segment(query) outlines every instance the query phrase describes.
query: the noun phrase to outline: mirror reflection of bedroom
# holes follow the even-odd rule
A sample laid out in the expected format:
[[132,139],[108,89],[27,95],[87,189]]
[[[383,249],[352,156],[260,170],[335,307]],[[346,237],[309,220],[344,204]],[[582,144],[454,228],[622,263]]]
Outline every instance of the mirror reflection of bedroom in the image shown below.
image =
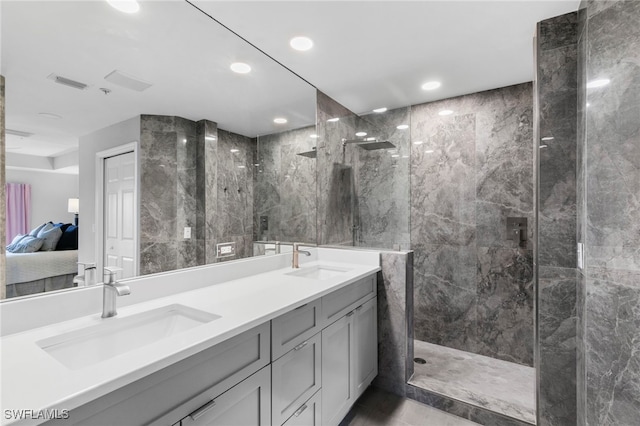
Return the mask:
[[15,153],[12,164],[6,166],[6,243],[7,247],[6,256],[6,298],[28,295],[78,286],[74,279],[77,274],[79,225],[78,220],[78,166],[60,167],[53,171],[38,168],[36,163],[27,164],[34,156]]

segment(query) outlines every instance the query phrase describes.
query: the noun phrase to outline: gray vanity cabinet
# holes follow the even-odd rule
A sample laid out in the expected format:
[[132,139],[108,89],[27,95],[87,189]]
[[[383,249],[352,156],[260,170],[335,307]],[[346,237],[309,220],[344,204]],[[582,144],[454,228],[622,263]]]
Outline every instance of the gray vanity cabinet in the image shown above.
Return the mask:
[[272,400],[272,425],[277,426],[282,425],[286,420],[303,407],[305,402],[315,394],[321,388],[321,335],[318,333],[311,338],[300,343],[284,355],[272,363],[272,387],[273,391]]
[[353,309],[322,331],[322,425],[327,426],[339,424],[356,400],[366,389],[377,374],[377,296]]
[[294,413],[282,426],[321,426],[321,391],[317,391],[313,397],[300,406]]
[[206,426],[210,425],[239,426],[266,426],[271,425],[270,399],[271,395],[270,369],[266,367],[251,376],[196,410],[182,420],[179,424],[183,426]]

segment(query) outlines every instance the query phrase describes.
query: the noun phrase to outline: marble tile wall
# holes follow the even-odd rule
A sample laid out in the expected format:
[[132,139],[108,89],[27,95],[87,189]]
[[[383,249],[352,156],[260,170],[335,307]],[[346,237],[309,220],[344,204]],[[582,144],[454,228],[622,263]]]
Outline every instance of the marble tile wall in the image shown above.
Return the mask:
[[[5,81],[4,76],[0,76],[0,223],[6,223],[5,176]],[[6,239],[4,226],[0,226],[0,241],[2,241],[0,252],[0,270],[3,271],[0,275],[0,299],[4,299],[6,296],[6,276],[4,271],[6,270],[5,263],[5,244],[4,242]]]
[[357,215],[356,179],[357,165],[357,159],[355,151],[342,148],[342,139],[351,139],[357,131],[358,116],[321,92],[317,90],[317,159],[316,166],[318,171],[317,178],[317,244],[349,245],[355,245],[353,229]]
[[576,388],[577,360],[576,341],[577,305],[576,247],[577,229],[577,180],[577,47],[578,17],[576,12],[544,20],[538,24],[536,38],[536,62],[537,68],[535,85],[537,112],[536,133],[537,139],[533,143],[533,151],[537,157],[538,193],[536,218],[538,227],[536,258],[538,275],[537,279],[538,339],[537,367],[539,372],[538,409],[540,425],[576,424]]
[[[254,176],[254,231],[256,240],[316,242],[316,165],[317,159],[299,155],[300,153],[311,152],[316,148],[316,140],[310,136],[317,132],[314,126],[258,137],[257,160]],[[260,218],[266,216],[268,220],[267,230],[261,225]]]
[[207,260],[209,264],[213,254],[209,249],[215,249],[215,244],[229,242],[236,242],[236,256],[220,258],[216,261],[227,261],[251,256],[253,249],[254,176],[256,149],[256,140],[248,137],[223,130],[218,128],[217,165],[217,205],[216,214],[212,216],[207,216],[207,229],[216,229],[213,233],[214,239],[207,247]]
[[[253,174],[255,150],[255,140],[244,136],[218,129],[216,123],[204,120],[197,123],[180,117],[142,115],[141,120],[140,165],[141,174],[140,193],[141,204],[140,221],[140,274],[147,274],[246,257],[252,254],[253,230]],[[236,256],[220,259],[216,255],[216,245],[223,242],[236,242]],[[184,239],[184,227],[190,227],[193,235],[190,239]]]
[[640,3],[633,1],[586,1],[586,21],[581,27],[579,57],[582,83],[607,77],[611,82],[602,88],[586,89],[581,85],[581,98],[590,104],[579,121],[581,127],[579,144],[582,155],[582,181],[578,192],[584,201],[579,215],[586,252],[586,268],[583,272],[585,285],[580,310],[584,311],[580,324],[584,347],[580,369],[579,404],[585,409],[580,418],[589,426],[612,424],[636,424],[640,415],[640,284],[640,24]]
[[[528,83],[411,107],[411,186],[410,233],[412,247],[415,251],[414,322],[415,337],[420,340],[529,365],[533,364],[533,293],[532,246],[530,242],[519,244],[507,239],[506,217],[526,217],[529,224],[533,224],[532,85]],[[439,116],[438,112],[444,109],[455,111],[451,116]],[[528,241],[533,232],[529,225]]]
[[[410,195],[409,179],[410,129],[397,129],[398,125],[408,125],[410,121],[410,106],[378,113],[361,116],[357,126],[357,131],[367,133],[366,137],[391,142],[396,148],[368,150],[353,144],[345,148],[357,154],[357,169],[356,182],[358,213],[357,218],[356,245],[366,247],[374,247],[390,249],[406,249],[410,247],[409,217]],[[362,139],[352,134],[353,139]]]
[[409,320],[412,316],[411,307],[413,273],[413,252],[381,252],[381,271],[378,276],[378,375],[375,379],[373,384],[377,387],[400,396],[406,396],[406,382],[412,373],[413,361],[413,352],[408,343],[413,341],[411,335],[412,331]]

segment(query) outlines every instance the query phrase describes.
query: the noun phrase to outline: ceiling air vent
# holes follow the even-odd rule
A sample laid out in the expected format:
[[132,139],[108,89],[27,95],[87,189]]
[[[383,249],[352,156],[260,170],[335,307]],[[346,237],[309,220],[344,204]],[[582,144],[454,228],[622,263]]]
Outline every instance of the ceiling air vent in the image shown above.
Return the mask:
[[152,84],[118,70],[114,70],[106,76],[104,78],[105,80],[117,85],[133,90],[141,92],[147,89],[152,86]]
[[68,78],[57,75],[52,73],[47,77],[57,83],[70,87],[81,90],[85,90],[89,87],[88,85]]
[[22,137],[29,137],[33,136],[33,133],[32,133],[21,131],[10,129],[6,129],[5,132],[7,134]]

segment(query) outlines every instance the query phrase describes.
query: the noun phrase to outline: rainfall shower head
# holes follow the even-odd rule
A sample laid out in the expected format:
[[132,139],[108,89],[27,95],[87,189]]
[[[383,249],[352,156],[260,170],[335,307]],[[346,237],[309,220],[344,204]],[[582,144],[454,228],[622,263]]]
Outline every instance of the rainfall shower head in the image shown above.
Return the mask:
[[310,158],[317,158],[317,152],[316,147],[313,147],[311,151],[309,151],[298,153],[296,154],[298,155]]
[[357,140],[351,140],[343,139],[343,146],[346,146],[348,144],[356,144],[360,147],[366,150],[373,150],[388,149],[397,148],[394,144],[388,141],[384,141],[372,140],[373,141],[355,139]]

